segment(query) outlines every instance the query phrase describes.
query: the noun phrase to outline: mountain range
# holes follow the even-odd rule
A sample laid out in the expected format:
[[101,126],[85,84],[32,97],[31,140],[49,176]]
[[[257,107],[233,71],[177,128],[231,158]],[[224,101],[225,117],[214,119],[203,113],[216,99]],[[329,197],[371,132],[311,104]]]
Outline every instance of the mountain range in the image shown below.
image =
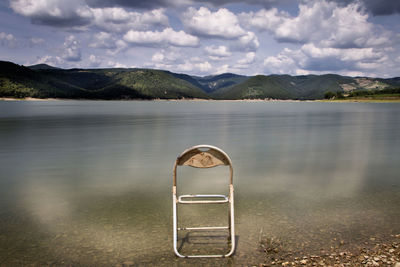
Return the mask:
[[163,70],[135,68],[76,69],[62,69],[43,64],[28,66],[24,66],[5,61],[0,61],[0,97],[23,98],[27,97],[40,98],[92,99],[190,99],[196,98],[208,99],[322,99],[327,91],[348,93],[360,90],[369,90],[373,91],[400,87],[400,77],[386,79],[382,78],[358,77],[350,77],[333,74],[292,76],[288,75],[265,75],[247,76],[227,73],[202,77],[176,73]]

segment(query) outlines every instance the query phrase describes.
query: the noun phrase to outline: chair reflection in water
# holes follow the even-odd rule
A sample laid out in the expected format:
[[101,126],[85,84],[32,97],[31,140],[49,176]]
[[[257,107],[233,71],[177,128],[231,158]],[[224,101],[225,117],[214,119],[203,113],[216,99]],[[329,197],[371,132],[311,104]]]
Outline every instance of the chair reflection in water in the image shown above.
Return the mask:
[[[173,170],[173,245],[175,254],[179,257],[229,257],[234,253],[235,249],[234,207],[233,169],[232,163],[228,155],[223,151],[216,147],[208,145],[197,145],[186,150],[180,155],[176,159]],[[205,194],[200,194],[178,195],[177,184],[177,166],[188,166],[196,168],[213,168],[213,167],[222,166],[229,166],[229,195]],[[230,248],[226,254],[214,255],[210,254],[200,255],[182,255],[178,248],[178,231],[226,231],[227,229],[229,233],[228,238],[228,245]],[[178,204],[186,205],[197,204],[208,204],[212,205],[219,204],[227,204],[229,209],[228,224],[227,226],[215,226],[193,227],[179,227],[178,222]]]

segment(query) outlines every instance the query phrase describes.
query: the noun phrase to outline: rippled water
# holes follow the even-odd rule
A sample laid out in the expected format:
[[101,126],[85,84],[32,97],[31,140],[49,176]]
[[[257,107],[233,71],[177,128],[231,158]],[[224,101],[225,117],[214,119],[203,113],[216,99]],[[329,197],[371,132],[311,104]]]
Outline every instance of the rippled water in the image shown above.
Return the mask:
[[[284,249],[315,251],[336,246],[341,242],[349,247],[356,246],[372,236],[378,238],[400,232],[400,105],[395,103],[252,102],[180,101],[150,102],[128,101],[0,101],[0,265],[50,264],[63,265],[194,265],[228,265],[257,264],[263,261],[264,255],[258,249],[260,237],[279,239]],[[172,252],[172,167],[177,155],[190,146],[203,143],[217,146],[226,151],[233,161],[234,172],[237,249],[235,256],[228,259],[177,259]],[[183,169],[178,176],[182,192],[195,193],[213,193],[225,189],[226,169],[219,167],[214,171],[205,173],[195,169]],[[222,206],[208,208],[202,207],[182,210],[182,222],[190,224],[207,224],[223,218],[227,210]],[[198,244],[191,244],[183,249],[195,251]]]

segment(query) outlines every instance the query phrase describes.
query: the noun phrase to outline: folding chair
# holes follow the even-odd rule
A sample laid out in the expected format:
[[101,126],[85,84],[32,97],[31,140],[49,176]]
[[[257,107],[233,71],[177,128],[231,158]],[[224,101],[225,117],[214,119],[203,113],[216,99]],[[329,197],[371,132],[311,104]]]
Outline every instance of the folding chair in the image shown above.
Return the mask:
[[[228,155],[220,149],[216,147],[208,145],[197,145],[186,150],[180,155],[176,159],[173,170],[173,244],[175,254],[179,257],[229,257],[234,253],[235,247],[234,214],[234,199],[233,176],[233,170],[232,163]],[[221,165],[229,166],[230,173],[229,182],[229,195],[216,195],[212,194],[202,195],[197,194],[181,195],[177,196],[177,166],[189,166],[197,168],[211,168]],[[178,239],[178,231],[184,230],[188,231],[193,230],[204,230],[208,231],[213,230],[225,230],[229,230],[230,250],[227,254],[215,255],[183,255],[179,252],[177,247]],[[182,228],[178,227],[178,221],[177,208],[178,204],[188,205],[193,204],[223,204],[227,203],[229,207],[229,226],[223,226],[186,227]]]

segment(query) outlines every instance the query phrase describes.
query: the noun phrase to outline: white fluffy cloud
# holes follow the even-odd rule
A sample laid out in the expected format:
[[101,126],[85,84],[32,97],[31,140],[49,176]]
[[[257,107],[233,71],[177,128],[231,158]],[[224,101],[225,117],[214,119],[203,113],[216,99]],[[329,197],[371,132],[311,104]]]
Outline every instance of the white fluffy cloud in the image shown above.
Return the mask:
[[244,51],[255,51],[258,49],[259,45],[259,43],[257,35],[253,32],[247,32],[246,34],[240,37],[234,46],[237,50]]
[[60,0],[10,0],[10,7],[17,13],[31,18],[33,23],[39,24],[43,24],[62,27],[69,26],[79,26],[88,24],[93,17],[93,15],[89,7],[82,0],[72,0],[68,1]]
[[250,52],[246,54],[245,58],[242,59],[238,61],[238,64],[245,65],[253,63],[255,59],[255,54],[254,52]]
[[370,48],[349,48],[351,49],[318,47],[311,43],[309,44],[302,45],[300,49],[294,50],[286,48],[276,56],[267,57],[264,61],[264,68],[270,73],[306,74],[311,73],[326,73],[331,72],[349,75],[356,73],[360,75],[374,75],[374,69],[381,68],[388,64],[389,58],[381,51]]
[[92,23],[96,26],[103,30],[110,32],[121,32],[126,31],[130,29],[142,30],[147,29],[152,26],[164,26],[168,25],[168,17],[164,13],[164,9],[158,9],[142,13],[136,12],[129,12],[122,8],[95,8],[91,10],[94,18]]
[[[110,59],[107,63],[106,61],[106,67],[113,68],[127,68],[129,67],[125,64],[111,60]],[[135,66],[130,66],[133,67]]]
[[267,73],[286,74],[299,74],[295,59],[297,58],[297,55],[291,50],[287,48],[285,48],[282,52],[275,56],[270,56],[265,59],[263,63],[264,66]]
[[92,67],[99,67],[102,62],[99,58],[92,54],[92,55],[89,56],[89,66]]
[[374,75],[372,69],[383,69],[391,64],[389,54],[398,39],[394,33],[386,30],[382,27],[369,22],[369,15],[363,11],[360,1],[345,5],[340,5],[334,1],[321,0],[305,2],[299,5],[299,11],[297,15],[293,16],[286,12],[274,8],[267,10],[263,9],[256,12],[241,13],[239,17],[242,24],[247,29],[255,29],[269,33],[280,43],[289,43],[299,48],[284,48],[279,54],[268,56],[264,61],[264,67],[267,73],[282,73],[297,74],[331,72],[345,74],[362,73],[366,75]]
[[182,63],[173,66],[169,69],[173,69],[174,71],[181,72],[192,72],[206,74],[213,70],[213,66],[207,61],[198,62],[195,60],[190,59],[186,60]]
[[258,12],[254,12],[244,13],[239,14],[239,17],[243,24],[249,27],[255,27],[262,30],[267,30],[272,31],[282,24],[285,20],[290,18],[290,15],[286,12],[281,11],[281,12],[276,9],[278,8],[273,8],[268,10],[264,9],[259,10]]
[[151,61],[157,64],[159,63],[171,65],[176,64],[183,62],[182,59],[182,55],[180,49],[169,49],[168,51],[164,49],[161,50],[153,54]]
[[126,9],[119,7],[93,8],[88,6],[85,0],[72,0],[68,1],[60,0],[10,0],[10,7],[17,13],[30,18],[34,24],[43,24],[55,27],[93,26],[97,27],[104,31],[121,32],[130,29],[147,29],[152,26],[164,26],[168,25],[168,18],[164,13],[164,9],[157,9],[140,13],[140,12],[127,11]]
[[345,49],[335,48],[317,47],[313,44],[306,44],[302,46],[301,50],[304,54],[310,58],[317,58],[315,59],[333,57],[338,59],[344,62],[355,61],[378,60],[382,60],[386,59],[384,55],[380,52],[374,51],[374,48],[355,48]]
[[81,59],[81,52],[78,41],[75,36],[71,35],[67,37],[66,36],[65,41],[63,47],[63,54],[62,58],[67,61],[74,61],[74,62],[82,60]]
[[201,58],[197,57],[185,57],[185,55],[180,48],[171,48],[167,50],[163,49],[153,54],[151,61],[147,66],[162,69],[167,69],[172,71],[183,72],[208,73],[214,68],[209,62]]
[[30,47],[39,46],[45,44],[45,40],[42,38],[33,38],[35,37],[29,39],[29,45]]
[[245,57],[237,61],[232,67],[236,72],[241,72],[242,70],[246,70],[251,69],[251,65],[254,64],[256,57],[254,56],[256,56],[255,52],[250,52],[246,53]]
[[292,17],[286,12],[280,12],[276,9],[266,10],[261,10],[257,12],[242,13],[240,16],[242,23],[248,27],[253,27],[270,32],[279,42],[306,43],[313,42],[325,47],[348,48],[353,48],[384,44],[385,42],[389,42],[389,33],[374,25],[368,21],[368,14],[362,12],[361,6],[357,3],[350,4],[346,6],[339,6],[336,2],[321,1],[314,1],[304,4],[299,4],[299,15]]
[[47,64],[53,66],[60,66],[64,64],[65,62],[61,57],[57,56],[45,55],[46,56],[38,57],[34,62],[26,64],[27,65],[43,64]]
[[42,38],[33,37],[29,38],[19,38],[17,39],[14,35],[10,33],[0,32],[0,46],[6,47],[9,48],[21,49],[37,47],[41,46],[43,47],[46,43],[46,41]]
[[4,33],[6,32],[0,32],[0,44],[1,46],[5,46],[11,48],[15,48],[17,45],[17,39],[13,36],[15,35]]
[[114,37],[109,33],[105,32],[101,32],[94,35],[93,41],[90,45],[89,43],[89,47],[96,48],[115,49],[116,47],[116,41]]
[[221,38],[229,39],[233,39],[238,38],[246,34],[246,32],[240,25],[237,16],[226,8],[222,8],[215,12],[210,11],[207,7],[200,7],[198,10],[190,6],[183,15],[182,19],[184,26],[188,28],[191,32],[197,35]]
[[194,67],[198,69],[201,72],[205,73],[209,72],[213,68],[211,64],[207,61],[203,61],[205,62],[199,62],[194,64]]
[[232,55],[232,53],[230,52],[228,47],[221,45],[219,46],[213,45],[209,46],[206,46],[204,50],[211,60],[221,60],[226,59]]
[[171,28],[167,28],[160,32],[158,31],[139,31],[131,30],[126,33],[123,37],[124,41],[132,44],[143,45],[157,46],[168,45],[187,47],[193,47],[198,46],[199,42],[198,37],[188,34],[183,31],[175,31]]

